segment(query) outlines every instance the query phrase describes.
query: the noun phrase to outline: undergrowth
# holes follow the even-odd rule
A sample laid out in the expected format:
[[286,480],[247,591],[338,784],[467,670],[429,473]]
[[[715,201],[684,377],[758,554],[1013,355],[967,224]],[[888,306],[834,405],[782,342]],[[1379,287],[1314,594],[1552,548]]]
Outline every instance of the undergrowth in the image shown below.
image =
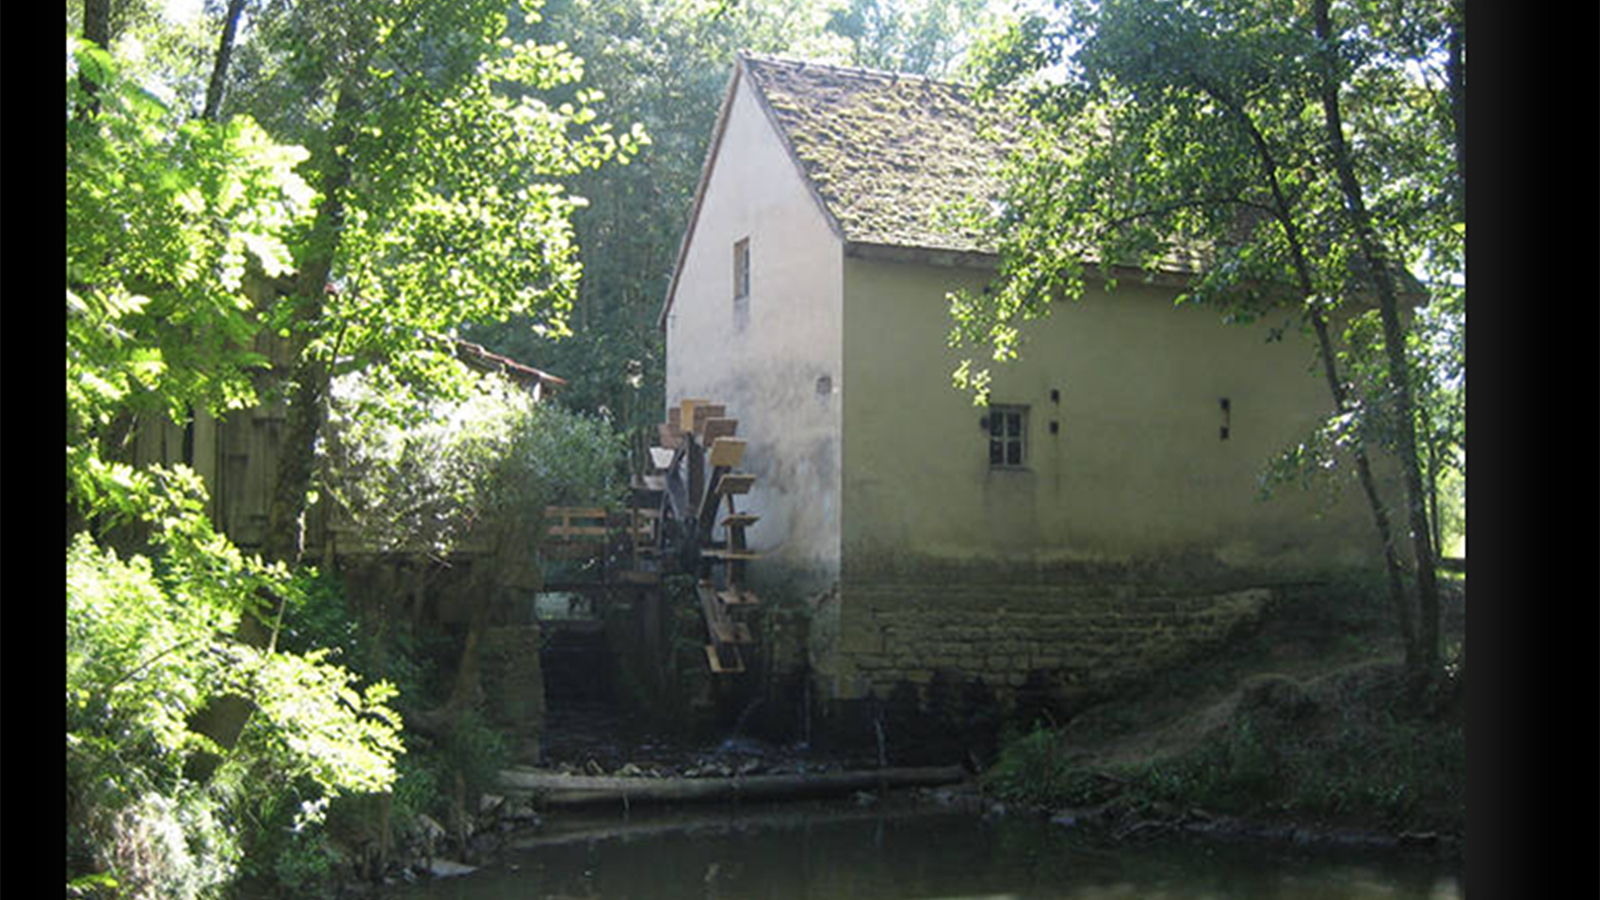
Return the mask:
[[1419,830],[1464,830],[1465,728],[1451,715],[1441,714],[1413,694],[1396,667],[1369,664],[1306,684],[1281,676],[1260,676],[1244,684],[1232,716],[1185,750],[1138,762],[1093,761],[1081,751],[1073,752],[1063,730],[1039,726],[1006,742],[995,766],[985,775],[985,788],[1001,799],[1049,808],[1092,806],[1112,801],[1132,809],[1176,808],[1252,818],[1293,818],[1331,824],[1351,824],[1394,831]]
[[[1465,724],[1460,712],[1466,675],[1460,657],[1464,631],[1464,584],[1452,584],[1456,621],[1446,620],[1447,661],[1439,675],[1421,685],[1379,650],[1390,626],[1369,585],[1352,584],[1284,594],[1262,629],[1240,636],[1225,651],[1158,678],[1137,694],[1126,694],[1074,718],[1063,727],[1042,723],[1006,734],[997,760],[984,777],[985,790],[999,799],[1049,808],[1111,806],[1138,811],[1196,809],[1244,818],[1281,819],[1389,830],[1465,831]],[[1282,665],[1307,675],[1261,674]]]

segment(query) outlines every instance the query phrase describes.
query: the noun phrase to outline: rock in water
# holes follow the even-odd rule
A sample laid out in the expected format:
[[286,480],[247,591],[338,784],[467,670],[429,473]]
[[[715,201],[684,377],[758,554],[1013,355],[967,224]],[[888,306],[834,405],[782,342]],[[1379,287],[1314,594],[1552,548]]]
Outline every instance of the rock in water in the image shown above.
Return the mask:
[[448,860],[432,860],[427,870],[434,878],[444,878],[464,875],[476,871],[476,867]]

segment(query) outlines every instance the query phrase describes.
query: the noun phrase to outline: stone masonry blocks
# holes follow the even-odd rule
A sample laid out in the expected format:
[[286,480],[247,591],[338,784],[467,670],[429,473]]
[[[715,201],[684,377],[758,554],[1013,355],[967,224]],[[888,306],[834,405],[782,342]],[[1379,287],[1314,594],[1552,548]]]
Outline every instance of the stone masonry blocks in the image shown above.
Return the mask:
[[834,652],[863,675],[841,699],[857,699],[868,690],[882,697],[901,684],[925,691],[937,670],[954,671],[993,686],[1000,699],[1012,698],[1038,672],[1053,684],[1093,687],[1157,671],[1226,638],[1234,629],[1258,618],[1272,596],[1270,588],[1255,588],[1203,595],[1145,595],[1123,590],[1073,590],[1039,586],[878,585],[840,590],[840,639]]

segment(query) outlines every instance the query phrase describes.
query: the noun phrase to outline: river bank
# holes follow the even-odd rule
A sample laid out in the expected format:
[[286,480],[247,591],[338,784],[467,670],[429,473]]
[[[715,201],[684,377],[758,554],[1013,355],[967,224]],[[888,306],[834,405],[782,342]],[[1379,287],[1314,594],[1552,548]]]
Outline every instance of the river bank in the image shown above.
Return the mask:
[[565,811],[547,817],[541,830],[510,840],[495,860],[468,876],[391,887],[380,896],[413,900],[494,900],[573,897],[613,900],[761,896],[770,900],[844,896],[874,900],[911,900],[944,896],[1094,898],[1113,896],[1159,896],[1174,900],[1227,896],[1241,900],[1375,897],[1437,900],[1463,896],[1464,869],[1459,864],[1403,848],[1230,839],[1180,831],[1121,838],[1096,825],[1064,825],[1019,809],[985,814],[937,791],[906,791],[882,797],[775,803]]
[[1078,821],[1109,819],[1114,833],[1187,831],[1283,841],[1436,848],[1447,854],[1464,854],[1466,770],[1465,582],[1458,579],[1447,584],[1444,623],[1448,665],[1420,679],[1400,663],[1390,624],[1376,605],[1318,606],[1281,610],[1257,632],[1242,636],[1216,656],[1189,665],[1061,722],[1036,722],[1029,731],[1011,733],[994,765],[982,775],[986,791],[1000,799]]
[[[389,880],[454,874],[497,865],[510,852],[560,839],[571,823],[601,821],[600,830],[635,827],[641,815],[655,816],[648,793],[665,802],[666,816],[690,815],[719,820],[750,814],[755,799],[723,790],[728,784],[841,780],[831,803],[872,816],[905,811],[962,814],[975,821],[1035,821],[1117,848],[1180,840],[1315,852],[1396,853],[1459,863],[1465,858],[1465,670],[1460,665],[1419,686],[1396,663],[1382,610],[1327,606],[1285,610],[1219,653],[1058,720],[1049,714],[1009,726],[994,757],[968,754],[961,783],[886,791],[868,781],[885,760],[822,755],[803,744],[773,745],[742,734],[743,715],[719,739],[688,742],[663,739],[607,709],[553,710],[541,772],[554,777],[606,779],[630,789],[604,797],[581,812],[525,791],[493,791],[452,830],[423,820],[430,835],[408,837],[410,857],[389,858]],[[1446,634],[1453,650],[1464,641],[1465,583],[1454,582],[1447,607]],[[721,793],[721,804],[689,802]]]

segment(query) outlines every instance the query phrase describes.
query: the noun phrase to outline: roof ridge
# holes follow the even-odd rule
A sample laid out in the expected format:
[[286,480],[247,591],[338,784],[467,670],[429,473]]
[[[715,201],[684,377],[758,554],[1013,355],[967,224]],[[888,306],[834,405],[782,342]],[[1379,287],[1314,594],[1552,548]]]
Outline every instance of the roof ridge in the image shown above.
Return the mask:
[[792,57],[746,50],[739,50],[736,55],[741,59],[764,63],[784,65],[799,69],[818,69],[844,75],[867,76],[880,78],[895,82],[902,81],[918,81],[937,86],[965,90],[971,90],[975,85],[921,74],[888,70]]

